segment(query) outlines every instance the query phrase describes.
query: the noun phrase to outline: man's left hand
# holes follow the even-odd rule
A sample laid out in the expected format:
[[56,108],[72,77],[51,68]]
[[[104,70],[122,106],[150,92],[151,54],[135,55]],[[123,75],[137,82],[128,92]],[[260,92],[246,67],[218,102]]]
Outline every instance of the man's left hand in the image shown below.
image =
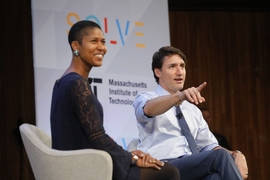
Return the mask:
[[239,151],[234,151],[233,150],[232,155],[234,158],[236,165],[238,168],[243,179],[247,179],[248,177],[248,168],[246,159],[244,155],[245,154],[243,154]]

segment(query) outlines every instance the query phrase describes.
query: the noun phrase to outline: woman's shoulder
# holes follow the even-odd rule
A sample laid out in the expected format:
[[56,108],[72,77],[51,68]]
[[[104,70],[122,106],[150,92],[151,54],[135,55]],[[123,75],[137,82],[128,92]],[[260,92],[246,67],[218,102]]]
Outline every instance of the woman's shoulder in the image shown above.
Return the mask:
[[60,78],[59,81],[65,84],[68,84],[73,85],[78,83],[79,82],[88,83],[88,80],[82,77],[82,76],[75,72],[70,72],[72,73],[69,73]]
[[60,87],[67,89],[73,89],[74,87],[83,86],[85,87],[89,85],[88,80],[82,77],[82,76],[75,72],[71,72],[71,73],[66,74],[61,77],[61,78],[56,81],[55,86],[57,88],[62,88]]
[[59,80],[66,81],[70,81],[83,80],[87,80],[82,77],[82,76],[75,72],[71,72],[70,73],[63,75]]

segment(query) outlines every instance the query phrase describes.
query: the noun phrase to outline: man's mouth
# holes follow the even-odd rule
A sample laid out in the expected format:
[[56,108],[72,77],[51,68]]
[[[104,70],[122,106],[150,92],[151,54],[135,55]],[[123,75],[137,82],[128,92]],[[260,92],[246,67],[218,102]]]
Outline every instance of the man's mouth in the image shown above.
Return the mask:
[[183,79],[181,78],[175,78],[174,80],[179,83],[183,82]]

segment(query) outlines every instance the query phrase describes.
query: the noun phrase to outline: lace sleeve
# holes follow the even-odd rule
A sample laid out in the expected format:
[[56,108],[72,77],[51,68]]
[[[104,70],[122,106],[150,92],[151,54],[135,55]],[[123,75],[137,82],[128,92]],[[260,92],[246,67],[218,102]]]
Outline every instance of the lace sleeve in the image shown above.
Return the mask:
[[75,106],[73,108],[77,117],[80,122],[90,144],[91,145],[98,138],[102,136],[105,132],[103,126],[101,118],[95,106],[96,102],[94,102],[94,96],[90,90],[90,86],[88,86],[86,82],[82,80],[78,80],[75,85],[71,92],[71,96],[73,103],[71,103]]
[[73,108],[77,117],[80,122],[82,128],[88,140],[90,148],[93,148],[107,151],[111,156],[113,160],[113,166],[120,174],[117,175],[117,172],[114,171],[114,175],[119,176],[126,176],[127,171],[131,162],[131,153],[125,150],[114,141],[106,134],[103,125],[103,121],[101,116],[100,118],[100,114],[98,111],[98,107],[99,103],[94,94],[92,93],[91,88],[88,82],[81,79],[76,81],[71,90],[71,95],[72,103],[74,106]]

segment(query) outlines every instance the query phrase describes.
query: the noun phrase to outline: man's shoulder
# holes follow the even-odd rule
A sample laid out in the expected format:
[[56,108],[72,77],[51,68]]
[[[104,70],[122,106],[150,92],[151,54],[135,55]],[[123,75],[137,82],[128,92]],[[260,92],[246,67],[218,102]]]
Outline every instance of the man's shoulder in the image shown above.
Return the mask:
[[153,95],[157,96],[159,94],[155,91],[145,91],[139,94],[144,95]]
[[159,92],[158,91],[159,86],[156,86],[158,87],[154,90],[152,90],[144,91],[137,95],[139,96],[136,97],[145,97],[146,96],[152,98],[160,96]]
[[160,96],[154,91],[143,91],[145,92],[140,92],[142,93],[138,94],[138,97],[137,95],[135,99],[150,99]]

